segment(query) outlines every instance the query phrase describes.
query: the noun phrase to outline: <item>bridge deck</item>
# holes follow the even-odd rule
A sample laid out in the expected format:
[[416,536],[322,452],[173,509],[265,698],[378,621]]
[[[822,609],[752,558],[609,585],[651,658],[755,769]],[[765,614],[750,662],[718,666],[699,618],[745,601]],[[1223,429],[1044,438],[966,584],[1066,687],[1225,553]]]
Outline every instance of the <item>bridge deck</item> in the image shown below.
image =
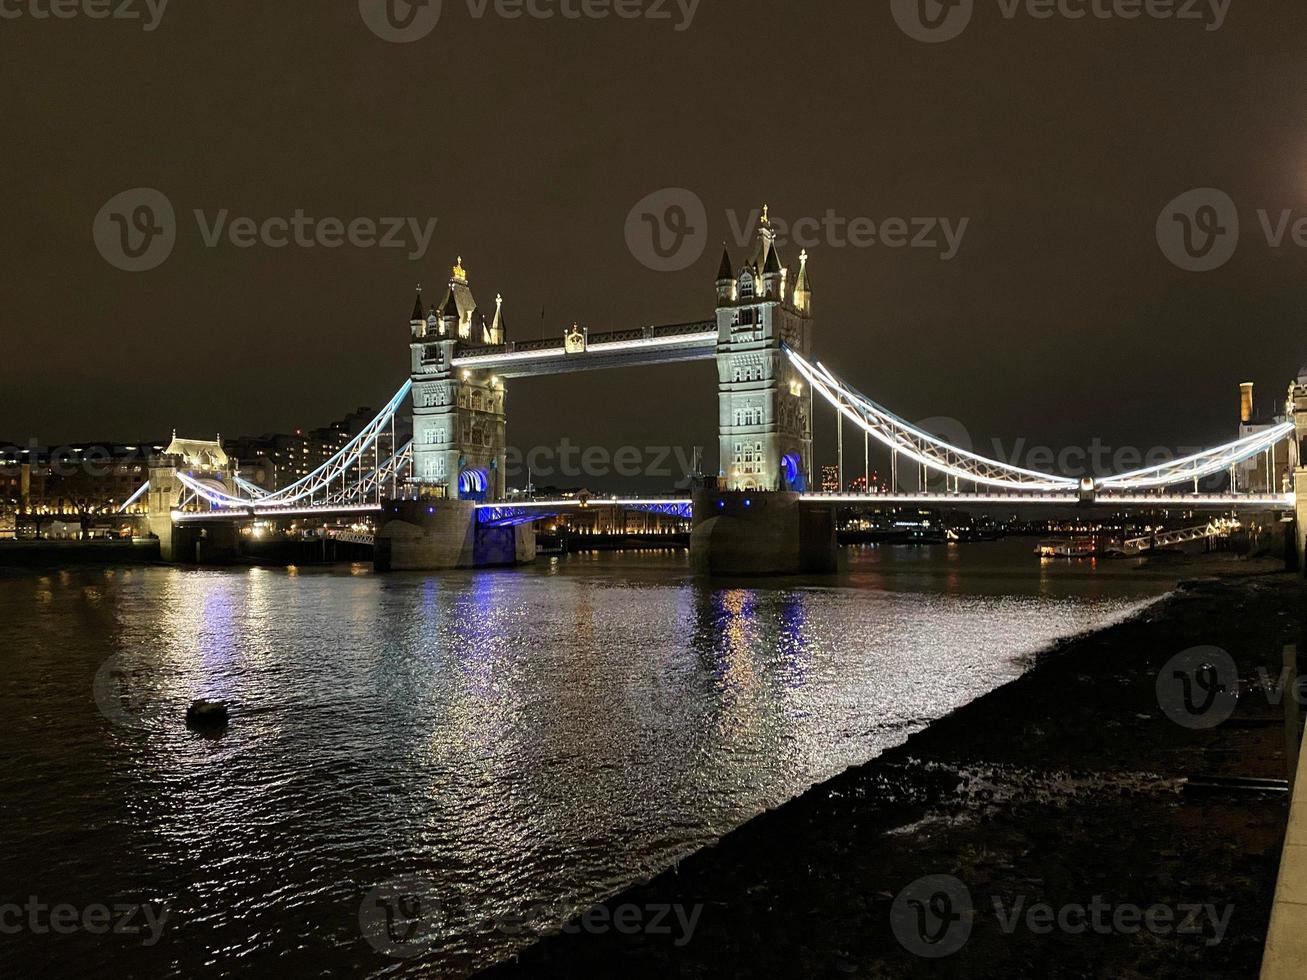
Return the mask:
[[585,352],[568,353],[563,338],[511,343],[495,347],[467,349],[451,363],[455,369],[491,371],[506,379],[645,365],[709,359],[715,357],[718,335],[717,324],[713,320],[588,335]]

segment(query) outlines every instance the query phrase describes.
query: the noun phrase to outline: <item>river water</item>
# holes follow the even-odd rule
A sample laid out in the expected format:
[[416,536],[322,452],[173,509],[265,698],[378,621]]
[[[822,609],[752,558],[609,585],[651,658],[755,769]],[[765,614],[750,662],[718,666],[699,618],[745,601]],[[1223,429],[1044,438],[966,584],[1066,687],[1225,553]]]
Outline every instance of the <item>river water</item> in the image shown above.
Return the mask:
[[[0,575],[0,810],[0,975],[115,976],[184,977],[227,974],[460,976],[497,959],[575,910],[662,869],[758,813],[903,740],[914,730],[1018,675],[1049,642],[1124,618],[1173,584],[1130,563],[1040,563],[1027,539],[987,545],[857,548],[839,578],[702,585],[690,576],[683,554],[572,555],[520,570],[379,576],[367,568],[214,570],[129,568]],[[383,954],[365,909],[390,882],[422,879],[442,904],[439,925],[401,958]],[[38,906],[151,905],[115,932],[53,931]],[[186,730],[185,708],[200,696],[231,705],[231,729],[216,740]]]

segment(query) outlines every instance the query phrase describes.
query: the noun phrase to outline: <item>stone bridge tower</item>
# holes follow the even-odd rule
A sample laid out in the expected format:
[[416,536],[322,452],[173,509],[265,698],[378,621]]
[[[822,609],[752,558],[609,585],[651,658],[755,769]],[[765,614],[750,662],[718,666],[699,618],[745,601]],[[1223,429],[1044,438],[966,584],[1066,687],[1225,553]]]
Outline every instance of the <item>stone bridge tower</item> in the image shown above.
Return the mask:
[[1307,569],[1307,464],[1307,418],[1307,365],[1305,365],[1294,382],[1290,383],[1286,407],[1295,424],[1296,430],[1289,454],[1289,462],[1295,497],[1296,536],[1296,551],[1300,570]]
[[811,355],[813,327],[812,298],[806,251],[800,255],[797,275],[782,261],[767,208],[763,209],[753,253],[737,271],[725,248],[717,278],[720,476],[730,491],[805,491],[813,484],[812,395],[781,347],[787,345],[806,357]]
[[479,312],[461,258],[453,270],[443,302],[424,313],[420,288],[411,321],[411,365],[414,433],[412,483],[429,496],[484,502],[502,499],[506,491],[506,389],[503,380],[486,371],[454,368],[454,359],[494,351],[506,342],[501,298],[497,298],[493,320]]

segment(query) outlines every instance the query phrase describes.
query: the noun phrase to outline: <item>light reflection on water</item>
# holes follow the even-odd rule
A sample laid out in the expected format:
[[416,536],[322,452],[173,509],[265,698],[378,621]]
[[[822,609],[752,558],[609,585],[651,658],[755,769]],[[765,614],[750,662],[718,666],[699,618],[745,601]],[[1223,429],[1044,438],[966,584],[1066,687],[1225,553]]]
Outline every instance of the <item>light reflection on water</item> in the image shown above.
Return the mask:
[[[0,944],[0,963],[20,968],[56,955],[63,975],[190,975],[248,969],[379,975],[394,966],[362,941],[358,904],[372,886],[407,873],[432,877],[456,916],[447,944],[411,967],[419,973],[456,975],[507,951],[520,940],[468,930],[467,921],[550,906],[558,915],[665,867],[760,811],[904,739],[910,732],[1021,672],[1026,657],[1055,639],[1120,618],[1169,585],[1127,566],[1042,566],[1017,542],[959,548],[860,549],[840,578],[698,585],[676,556],[579,556],[517,571],[375,576],[363,569],[217,571],[130,569],[0,578],[0,607],[8,638],[0,697],[5,719],[0,791],[4,809],[3,893],[57,902],[162,901],[172,912],[162,940],[152,950],[118,937],[26,937]],[[97,712],[90,683],[103,659],[121,651],[138,667],[144,730],[111,727]],[[232,730],[218,741],[185,730],[184,708],[197,697],[221,698],[233,706]]]

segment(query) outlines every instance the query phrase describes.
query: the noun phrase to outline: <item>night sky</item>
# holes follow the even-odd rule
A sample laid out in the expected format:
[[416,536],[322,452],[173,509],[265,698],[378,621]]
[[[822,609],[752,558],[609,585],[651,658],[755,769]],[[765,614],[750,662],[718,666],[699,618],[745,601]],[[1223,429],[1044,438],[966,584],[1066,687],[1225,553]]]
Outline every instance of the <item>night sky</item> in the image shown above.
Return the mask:
[[[467,0],[447,0],[436,30],[415,43],[388,43],[367,27],[356,0],[174,0],[150,32],[141,20],[35,19],[26,0],[3,0],[20,17],[0,20],[3,121],[0,438],[23,442],[247,434],[321,425],[362,404],[380,405],[407,375],[408,319],[418,281],[436,303],[460,254],[484,310],[501,291],[512,340],[558,335],[575,320],[598,331],[711,317],[721,241],[734,237],[731,220],[767,203],[778,218],[968,219],[964,240],[949,262],[931,248],[810,246],[820,358],[860,389],[907,418],[956,417],[982,450],[996,437],[1053,445],[1196,446],[1233,438],[1239,381],[1254,380],[1267,409],[1307,357],[1307,248],[1268,245],[1257,210],[1307,217],[1307,4],[1234,0],[1217,31],[1209,0],[1193,5],[1201,20],[1004,16],[1012,0],[977,0],[969,26],[947,43],[923,44],[900,29],[887,2],[840,0],[702,0],[688,26],[674,1],[667,20],[474,17]],[[703,445],[716,457],[715,367],[704,363],[516,382],[509,389],[512,445]],[[428,253],[418,260],[405,248],[205,247],[193,210],[236,217],[438,218]],[[176,250],[151,272],[120,272],[97,251],[91,225],[111,197],[138,186],[163,191],[178,213]],[[1238,205],[1239,250],[1221,269],[1195,274],[1167,261],[1154,231],[1167,202],[1200,186],[1224,190]],[[706,207],[708,247],[687,270],[661,273],[641,264],[626,243],[626,217],[641,198],[667,187],[689,188]],[[830,456],[832,416],[822,412],[818,462]]]

